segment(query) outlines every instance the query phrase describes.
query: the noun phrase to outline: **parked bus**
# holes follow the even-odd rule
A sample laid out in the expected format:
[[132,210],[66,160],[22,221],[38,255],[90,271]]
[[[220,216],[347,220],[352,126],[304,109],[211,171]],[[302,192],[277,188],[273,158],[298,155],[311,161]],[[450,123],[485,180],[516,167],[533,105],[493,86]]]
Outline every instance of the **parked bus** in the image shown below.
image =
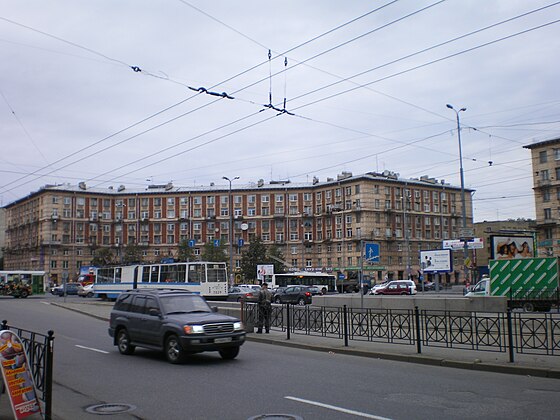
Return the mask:
[[336,291],[336,275],[319,272],[292,272],[294,273],[274,274],[273,273],[271,283],[273,287],[283,287],[295,285],[312,286],[318,287],[319,290],[323,293],[332,292]]
[[115,299],[122,291],[137,288],[176,288],[185,289],[200,294],[208,299],[219,300],[226,300],[228,293],[228,280],[226,266],[224,262],[179,262],[181,263],[152,264],[109,267],[101,267],[96,270],[95,282],[93,288],[95,296],[104,299]]

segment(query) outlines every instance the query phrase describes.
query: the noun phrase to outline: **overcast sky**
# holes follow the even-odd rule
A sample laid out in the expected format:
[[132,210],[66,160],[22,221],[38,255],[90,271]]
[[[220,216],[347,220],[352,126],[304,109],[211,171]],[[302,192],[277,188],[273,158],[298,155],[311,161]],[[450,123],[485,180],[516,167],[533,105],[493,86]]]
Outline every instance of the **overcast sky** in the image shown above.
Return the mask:
[[[135,189],[171,181],[176,186],[226,184],[222,177],[240,177],[233,185],[272,180],[311,181],[315,176],[323,181],[344,171],[360,174],[390,170],[405,178],[433,177],[460,187],[460,165],[456,115],[446,104],[460,110],[461,134],[465,186],[474,190],[474,221],[535,217],[530,152],[522,146],[557,137],[560,127],[560,86],[558,79],[560,40],[560,5],[551,1],[497,0],[305,1],[99,0],[19,0],[0,3],[0,204],[5,205],[49,184],[86,182],[88,187],[124,186]],[[226,98],[191,89],[201,87],[212,93],[227,93]]]

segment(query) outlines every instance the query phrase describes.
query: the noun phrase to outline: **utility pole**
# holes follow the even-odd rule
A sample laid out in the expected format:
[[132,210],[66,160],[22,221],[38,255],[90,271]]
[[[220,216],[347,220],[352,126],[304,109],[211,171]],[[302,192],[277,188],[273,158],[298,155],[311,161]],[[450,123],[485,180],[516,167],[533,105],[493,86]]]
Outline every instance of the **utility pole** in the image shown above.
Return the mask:
[[232,287],[234,283],[233,264],[233,214],[232,191],[232,181],[239,179],[238,175],[232,179],[225,176],[221,178],[229,182],[229,191],[228,200],[229,210],[228,208],[229,216],[229,244],[230,266],[230,273],[229,278],[230,276],[229,283]]

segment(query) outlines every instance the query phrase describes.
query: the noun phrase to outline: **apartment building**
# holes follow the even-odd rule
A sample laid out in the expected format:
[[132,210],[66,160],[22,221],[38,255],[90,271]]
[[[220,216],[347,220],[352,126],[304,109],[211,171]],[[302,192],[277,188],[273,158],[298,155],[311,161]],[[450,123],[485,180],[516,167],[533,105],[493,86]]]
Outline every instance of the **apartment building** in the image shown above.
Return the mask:
[[[57,281],[65,271],[72,277],[81,266],[89,265],[96,251],[103,247],[112,248],[118,255],[127,244],[136,244],[143,247],[143,257],[146,262],[156,261],[177,255],[179,242],[186,240],[191,244],[195,255],[199,255],[203,246],[218,239],[228,249],[232,240],[234,267],[238,267],[243,250],[255,237],[260,237],[264,244],[279,246],[291,270],[325,271],[339,273],[351,278],[363,267],[365,277],[378,281],[386,277],[395,278],[417,277],[420,269],[419,250],[441,249],[443,239],[458,239],[462,223],[461,189],[427,176],[416,179],[402,179],[395,173],[387,171],[354,176],[349,171],[323,181],[315,178],[310,183],[294,183],[287,181],[258,182],[245,184],[215,185],[192,187],[177,187],[173,185],[151,185],[143,189],[131,190],[123,186],[107,189],[89,188],[83,183],[76,185],[48,185],[6,206],[6,232],[5,263],[6,269],[46,270]],[[362,264],[360,247],[364,240],[380,244],[380,263],[375,265]],[[448,275],[446,281],[462,281],[462,252],[454,256],[455,272]],[[465,190],[467,226],[472,227],[472,211],[471,190]],[[232,218],[232,231],[230,231],[230,210]]]
[[560,139],[552,139],[525,146],[523,146],[531,151],[531,157],[533,173],[533,189],[534,193],[536,214],[537,248],[537,254],[541,256],[560,256],[560,230],[559,226],[560,214]]

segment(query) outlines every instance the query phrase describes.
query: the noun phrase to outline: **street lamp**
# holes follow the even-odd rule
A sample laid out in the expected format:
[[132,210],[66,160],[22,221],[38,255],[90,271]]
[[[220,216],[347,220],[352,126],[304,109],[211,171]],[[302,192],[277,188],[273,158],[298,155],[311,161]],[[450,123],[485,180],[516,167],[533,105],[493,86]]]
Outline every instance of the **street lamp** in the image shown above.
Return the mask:
[[[466,215],[465,192],[464,187],[464,176],[462,155],[461,136],[460,122],[459,113],[467,110],[465,106],[457,111],[452,105],[448,104],[447,103],[446,107],[454,111],[456,115],[457,127],[458,140],[459,146],[460,168],[461,195],[462,211],[462,219],[463,235],[460,236],[466,236],[466,228],[467,224]],[[468,246],[466,238],[462,238],[464,239],[464,263],[465,281],[469,280],[468,279],[468,269],[467,265],[468,255]]]
[[231,179],[225,176],[221,178],[229,182],[229,193],[228,197],[229,207],[229,244],[230,266],[230,278],[229,280],[230,286],[233,286],[233,278],[234,280],[233,273],[233,214],[232,191],[232,182],[240,178],[237,176]]

